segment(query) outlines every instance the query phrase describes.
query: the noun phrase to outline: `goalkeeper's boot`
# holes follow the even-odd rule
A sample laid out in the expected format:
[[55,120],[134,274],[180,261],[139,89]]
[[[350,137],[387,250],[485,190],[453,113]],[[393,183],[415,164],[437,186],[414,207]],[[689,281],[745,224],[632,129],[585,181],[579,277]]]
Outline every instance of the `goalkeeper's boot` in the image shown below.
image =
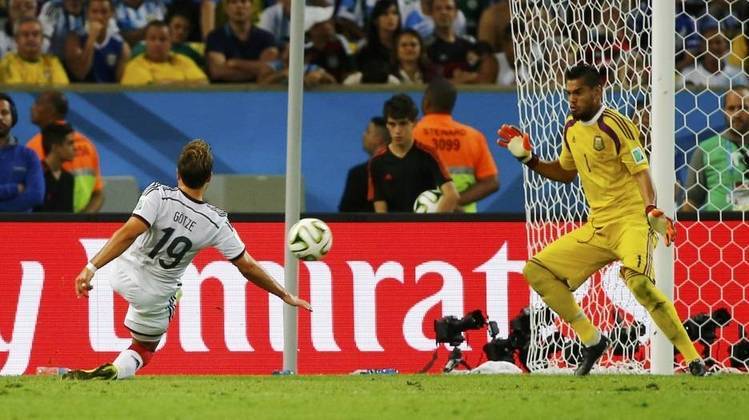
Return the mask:
[[700,359],[695,359],[689,363],[688,368],[690,373],[694,376],[706,376],[707,372],[706,371],[705,363]]
[[90,370],[72,370],[63,375],[63,379],[90,380],[113,380],[117,379],[117,368],[111,362]]
[[610,341],[605,335],[601,335],[600,341],[595,345],[583,348],[583,359],[580,363],[575,371],[575,376],[583,376],[588,375],[595,364],[598,361],[609,346]]

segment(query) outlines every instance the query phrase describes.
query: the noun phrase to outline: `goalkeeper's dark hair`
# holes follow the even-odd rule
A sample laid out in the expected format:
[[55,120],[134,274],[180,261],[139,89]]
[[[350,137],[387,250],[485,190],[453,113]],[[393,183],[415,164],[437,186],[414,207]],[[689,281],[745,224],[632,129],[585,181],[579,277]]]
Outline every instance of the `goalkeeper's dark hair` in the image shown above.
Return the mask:
[[574,80],[582,80],[585,85],[592,88],[598,86],[603,86],[604,82],[604,78],[601,72],[594,66],[584,63],[580,63],[565,70],[565,81]]
[[42,146],[45,155],[50,153],[54,145],[62,145],[66,140],[67,136],[74,132],[72,128],[68,123],[53,123],[48,125],[41,130]]
[[415,122],[418,115],[418,109],[411,97],[405,94],[396,94],[386,101],[383,108],[383,116],[386,121],[389,118],[396,120],[408,119],[410,121]]
[[188,187],[198,189],[204,186],[211,179],[213,164],[213,158],[211,149],[208,143],[201,139],[197,139],[191,141],[183,148],[178,160],[177,169],[182,182]]
[[431,112],[444,113],[452,113],[457,99],[457,92],[455,86],[449,81],[443,78],[436,78],[430,82],[425,92],[425,95],[429,103],[430,109]]

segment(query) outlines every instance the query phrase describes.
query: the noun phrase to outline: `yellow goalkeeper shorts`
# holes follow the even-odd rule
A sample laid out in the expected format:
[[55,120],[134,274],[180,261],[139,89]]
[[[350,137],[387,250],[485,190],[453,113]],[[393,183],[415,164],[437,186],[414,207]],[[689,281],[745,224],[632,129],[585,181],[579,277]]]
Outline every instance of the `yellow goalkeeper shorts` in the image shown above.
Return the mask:
[[647,219],[632,218],[625,221],[612,223],[596,228],[589,222],[575,230],[562,236],[535,255],[531,260],[547,269],[564,282],[574,291],[594,273],[608,264],[617,260],[622,261],[622,266],[653,278],[653,251],[657,241],[657,234],[648,226]]

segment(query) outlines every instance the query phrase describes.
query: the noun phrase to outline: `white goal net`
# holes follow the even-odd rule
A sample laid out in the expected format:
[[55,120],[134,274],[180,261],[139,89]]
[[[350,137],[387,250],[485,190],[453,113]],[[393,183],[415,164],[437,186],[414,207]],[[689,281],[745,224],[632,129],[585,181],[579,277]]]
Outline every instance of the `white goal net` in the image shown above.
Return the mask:
[[[676,103],[676,206],[680,211],[674,282],[676,307],[690,334],[712,369],[747,369],[749,346],[743,335],[743,323],[749,322],[749,278],[747,268],[749,232],[738,210],[749,208],[749,194],[742,196],[744,185],[749,193],[749,154],[741,141],[712,140],[732,124],[723,111],[727,89],[746,83],[747,39],[744,30],[748,1],[685,1],[676,3],[675,63]],[[634,120],[641,130],[641,140],[650,151],[651,35],[651,0],[511,0],[514,49],[520,125],[534,140],[534,150],[542,159],[555,160],[562,146],[561,135],[568,107],[564,92],[564,69],[583,61],[603,69],[607,76],[604,102]],[[618,275],[618,264],[612,264],[593,276],[575,294],[585,313],[615,343],[601,361],[601,369],[619,372],[647,372],[650,367],[651,322]],[[531,256],[585,220],[587,209],[579,184],[558,184],[525,170],[525,191],[529,252]],[[581,347],[570,328],[548,309],[534,292],[531,298],[532,341],[526,364],[532,372],[569,370],[577,364]],[[695,152],[701,153],[705,162],[720,155],[722,167],[716,172],[695,165]],[[713,187],[728,189],[728,202],[712,192]],[[749,94],[747,90],[745,130],[749,135]],[[683,365],[678,354],[674,357],[675,367]],[[736,176],[728,182],[722,182],[727,175]],[[744,121],[736,116],[733,126]],[[690,204],[687,198],[701,201]]]

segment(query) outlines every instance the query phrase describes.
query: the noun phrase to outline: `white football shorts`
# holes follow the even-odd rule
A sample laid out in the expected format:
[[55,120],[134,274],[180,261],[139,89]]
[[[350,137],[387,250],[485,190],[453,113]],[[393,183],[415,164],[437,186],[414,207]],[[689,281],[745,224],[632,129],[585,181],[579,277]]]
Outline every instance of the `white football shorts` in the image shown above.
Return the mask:
[[159,287],[157,280],[151,280],[134,270],[125,263],[116,260],[116,268],[113,275],[110,279],[110,284],[113,290],[125,299],[130,304],[124,321],[125,326],[137,341],[158,342],[167,329],[176,309],[178,289],[177,293],[164,291],[163,287]]

